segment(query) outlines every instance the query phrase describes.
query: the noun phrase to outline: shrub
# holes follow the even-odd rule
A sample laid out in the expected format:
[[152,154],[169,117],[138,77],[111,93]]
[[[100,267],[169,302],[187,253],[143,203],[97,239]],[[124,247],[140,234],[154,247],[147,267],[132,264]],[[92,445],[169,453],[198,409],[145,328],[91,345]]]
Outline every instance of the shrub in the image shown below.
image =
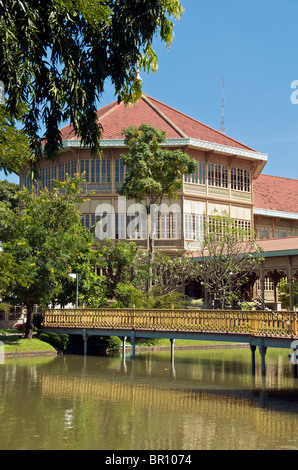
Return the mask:
[[17,324],[15,327],[16,330],[20,333],[24,333],[25,331],[25,324]]
[[65,334],[47,333],[41,333],[40,338],[41,340],[50,344],[56,349],[61,350],[65,350],[69,341],[69,335]]
[[120,350],[122,345],[122,342],[120,338],[116,336],[112,336],[108,338],[107,339],[108,349],[111,350]]

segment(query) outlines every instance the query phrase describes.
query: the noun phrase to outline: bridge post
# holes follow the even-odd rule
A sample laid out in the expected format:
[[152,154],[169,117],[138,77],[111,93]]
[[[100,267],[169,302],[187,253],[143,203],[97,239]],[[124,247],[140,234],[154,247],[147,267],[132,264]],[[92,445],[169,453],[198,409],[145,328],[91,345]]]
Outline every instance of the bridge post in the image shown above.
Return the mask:
[[252,375],[255,375],[255,356],[256,346],[250,345],[251,354],[252,366]]
[[174,361],[174,345],[175,339],[173,338],[170,339],[171,343],[171,363],[175,362]]
[[261,346],[259,346],[259,350],[261,357],[261,368],[262,376],[265,376],[266,374],[265,357],[267,349],[267,347]]
[[82,337],[83,335],[84,346],[84,356],[88,355],[87,354],[87,346],[88,336],[86,331],[84,328],[83,333]]
[[133,332],[131,332],[131,336],[132,352],[132,357],[135,358],[135,344],[136,346],[135,333]]
[[126,348],[126,342],[127,338],[125,335],[123,338],[123,356],[125,356]]

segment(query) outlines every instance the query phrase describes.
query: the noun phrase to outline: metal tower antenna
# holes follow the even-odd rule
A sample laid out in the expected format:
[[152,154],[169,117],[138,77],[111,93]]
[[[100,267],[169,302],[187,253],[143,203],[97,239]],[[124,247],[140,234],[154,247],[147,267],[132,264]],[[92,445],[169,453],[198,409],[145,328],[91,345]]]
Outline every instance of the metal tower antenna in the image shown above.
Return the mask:
[[222,79],[222,113],[221,126],[220,131],[223,133],[225,133],[225,129],[224,114],[225,103],[224,90],[224,79]]

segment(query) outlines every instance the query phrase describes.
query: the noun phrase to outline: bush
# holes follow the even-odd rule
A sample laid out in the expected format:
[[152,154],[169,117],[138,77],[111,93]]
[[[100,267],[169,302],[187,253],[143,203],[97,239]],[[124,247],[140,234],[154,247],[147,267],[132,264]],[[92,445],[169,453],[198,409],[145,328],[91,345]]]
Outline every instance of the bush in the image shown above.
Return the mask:
[[15,327],[16,330],[20,333],[24,333],[25,331],[25,323],[23,324],[17,324]]
[[69,341],[69,335],[65,334],[47,333],[41,333],[40,338],[41,340],[50,344],[56,349],[61,350],[65,350]]
[[115,336],[110,336],[112,337],[105,338],[106,342],[107,342],[107,346],[109,350],[117,350],[117,351],[121,349],[122,343],[121,339],[119,337]]

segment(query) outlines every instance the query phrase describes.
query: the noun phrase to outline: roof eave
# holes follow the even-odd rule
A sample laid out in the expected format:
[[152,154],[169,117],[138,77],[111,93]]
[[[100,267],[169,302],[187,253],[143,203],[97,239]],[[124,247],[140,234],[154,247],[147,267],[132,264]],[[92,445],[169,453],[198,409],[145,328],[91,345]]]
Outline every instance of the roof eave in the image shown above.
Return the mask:
[[288,212],[287,212],[276,210],[267,209],[259,208],[254,207],[253,212],[256,215],[261,215],[271,217],[275,217],[287,219],[292,219],[298,220],[298,213]]
[[[241,159],[253,161],[254,163],[254,179],[259,176],[267,162],[268,155],[251,150],[234,147],[206,141],[190,138],[169,138],[164,145],[170,147],[190,147],[206,151],[213,151],[220,154],[232,156],[236,156]],[[102,139],[100,143],[101,148],[125,148],[126,146],[123,139]],[[87,147],[82,146],[80,140],[65,140],[63,143],[63,148],[78,147],[85,148]]]

